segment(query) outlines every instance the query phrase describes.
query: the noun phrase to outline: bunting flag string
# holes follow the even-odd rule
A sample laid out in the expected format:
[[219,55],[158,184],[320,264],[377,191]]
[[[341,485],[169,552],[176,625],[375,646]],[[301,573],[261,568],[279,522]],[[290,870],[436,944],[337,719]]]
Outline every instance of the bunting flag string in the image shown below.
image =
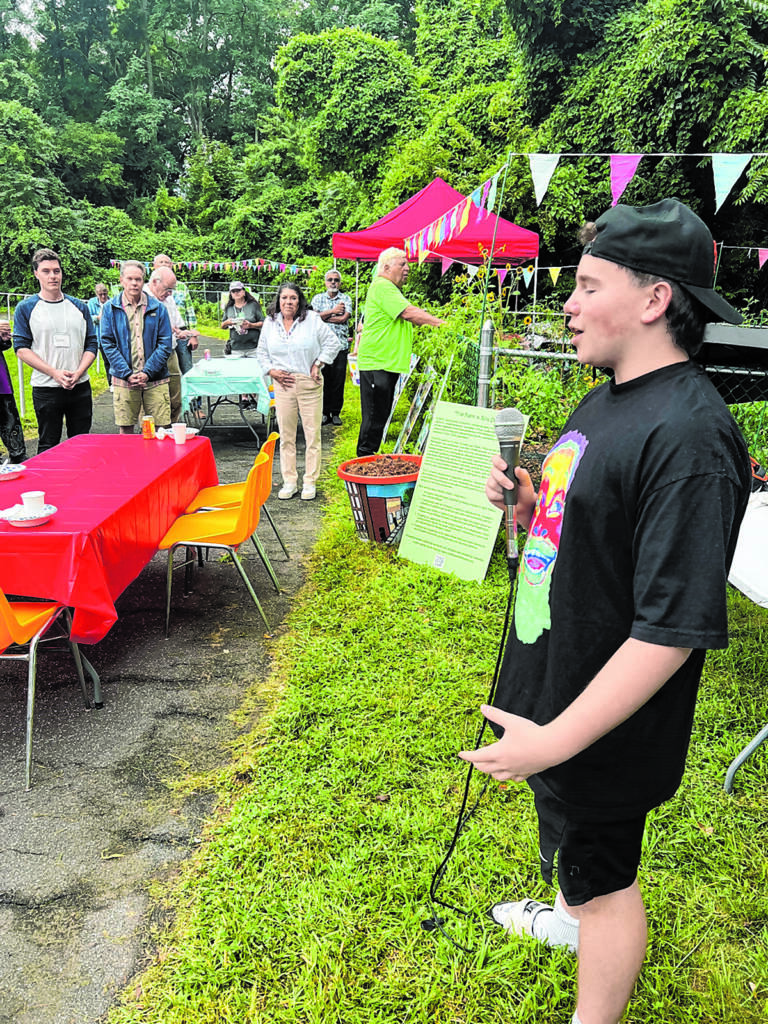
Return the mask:
[[[188,271],[216,271],[232,274],[242,270],[254,270],[258,272],[278,272],[283,273],[287,271],[292,274],[301,273],[309,274],[318,270],[317,266],[302,266],[284,261],[277,261],[258,257],[247,259],[235,260],[231,259],[210,261],[181,260],[172,264],[174,271],[184,269]],[[110,266],[119,268],[125,260],[110,259]],[[150,271],[152,265],[147,261],[139,261]]]
[[759,269],[763,269],[762,268],[768,258],[768,248],[753,246],[738,246],[720,243],[720,249],[731,249],[744,252],[750,257],[753,252],[757,252]]
[[614,206],[636,174],[639,163],[644,157],[659,158],[711,158],[717,211],[730,193],[736,182],[754,157],[767,157],[768,153],[760,152],[741,154],[653,152],[629,154],[580,152],[576,153],[509,153],[502,167],[453,207],[442,214],[431,223],[403,239],[403,246],[410,260],[424,261],[423,252],[453,239],[455,235],[466,227],[472,216],[477,223],[488,217],[495,208],[500,177],[509,166],[513,158],[525,157],[528,161],[538,207],[542,202],[554,173],[563,158],[598,157],[609,157],[611,194]]

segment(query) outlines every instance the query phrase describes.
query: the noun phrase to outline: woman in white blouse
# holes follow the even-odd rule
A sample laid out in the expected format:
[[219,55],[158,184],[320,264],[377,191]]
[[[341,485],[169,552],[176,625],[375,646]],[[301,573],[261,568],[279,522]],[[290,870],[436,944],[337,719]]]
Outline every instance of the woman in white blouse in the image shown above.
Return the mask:
[[300,414],[305,438],[305,466],[301,495],[302,500],[313,500],[316,495],[316,483],[321,469],[321,431],[323,388],[322,367],[333,361],[340,348],[337,336],[318,314],[309,308],[305,297],[298,285],[285,281],[280,287],[264,321],[256,355],[265,374],[271,377],[274,383],[275,404],[280,434],[280,464],[283,485],[277,495],[281,499],[290,499],[298,491],[298,475],[296,457],[296,439],[298,420]]

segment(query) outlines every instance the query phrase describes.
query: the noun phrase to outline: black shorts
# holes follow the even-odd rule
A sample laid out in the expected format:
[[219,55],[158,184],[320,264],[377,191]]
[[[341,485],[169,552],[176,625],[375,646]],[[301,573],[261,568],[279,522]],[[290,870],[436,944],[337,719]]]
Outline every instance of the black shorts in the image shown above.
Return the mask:
[[569,806],[537,789],[535,803],[539,825],[540,857],[542,875],[548,883],[552,884],[553,866],[557,853],[557,874],[559,885],[566,903],[572,906],[582,905],[594,898],[627,888],[635,881],[640,862],[642,841],[645,827],[645,814],[624,820],[596,821],[587,822],[569,817]]

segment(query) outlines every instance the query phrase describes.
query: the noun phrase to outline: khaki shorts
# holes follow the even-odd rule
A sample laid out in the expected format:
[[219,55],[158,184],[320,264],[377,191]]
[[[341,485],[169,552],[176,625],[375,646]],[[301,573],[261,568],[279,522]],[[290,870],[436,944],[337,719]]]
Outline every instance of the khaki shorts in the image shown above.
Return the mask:
[[117,427],[132,427],[136,425],[140,415],[149,415],[153,417],[156,426],[169,427],[171,423],[169,388],[168,384],[164,383],[151,388],[128,388],[117,385],[114,386],[113,396],[114,416]]

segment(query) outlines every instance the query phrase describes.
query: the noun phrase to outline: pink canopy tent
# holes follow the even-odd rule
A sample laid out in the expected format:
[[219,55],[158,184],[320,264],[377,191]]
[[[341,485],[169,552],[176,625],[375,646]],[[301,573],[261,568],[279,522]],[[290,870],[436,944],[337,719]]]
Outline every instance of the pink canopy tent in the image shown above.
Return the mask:
[[[334,233],[332,240],[332,255],[338,259],[375,261],[382,250],[394,246],[402,248],[404,239],[428,225],[466,198],[440,178],[435,178],[431,183],[368,228],[352,232]],[[446,258],[470,264],[483,263],[483,251],[488,252],[496,229],[496,237],[492,264],[498,266],[534,259],[538,256],[539,238],[537,233],[523,228],[484,210],[473,212],[466,227],[451,240],[431,247],[431,255],[427,258],[433,261]]]

